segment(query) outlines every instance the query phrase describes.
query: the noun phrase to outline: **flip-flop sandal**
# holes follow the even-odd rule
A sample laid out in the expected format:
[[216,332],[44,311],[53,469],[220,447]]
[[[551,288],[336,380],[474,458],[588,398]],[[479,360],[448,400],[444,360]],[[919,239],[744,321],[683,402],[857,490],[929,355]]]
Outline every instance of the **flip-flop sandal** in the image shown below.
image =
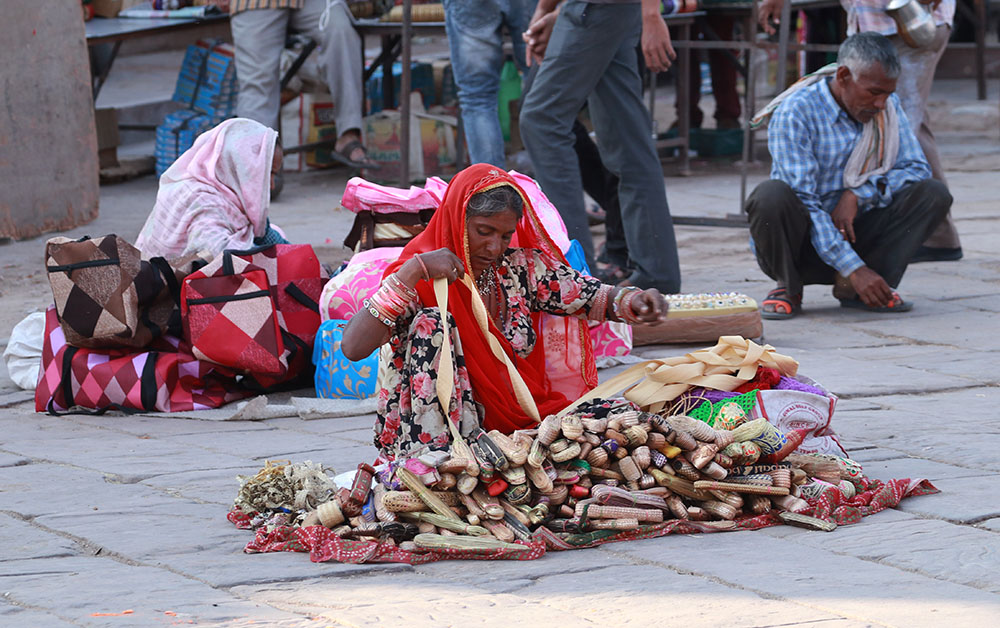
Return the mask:
[[[770,291],[761,304],[761,318],[771,320],[782,320],[792,318],[801,312],[801,307],[802,295],[791,296],[785,288],[777,288]],[[765,309],[770,306],[771,310]]]
[[339,150],[331,151],[331,157],[337,161],[352,168],[374,170],[380,169],[381,165],[367,158],[367,152],[365,161],[355,161],[351,159],[351,155],[359,148],[365,150],[363,145],[359,140],[355,139],[349,142]]
[[857,298],[851,299],[840,299],[841,307],[858,309],[870,312],[883,313],[901,313],[910,311],[913,307],[912,302],[907,302],[903,300],[897,292],[893,292],[892,298],[887,306],[878,306],[874,307],[866,305],[864,302]]

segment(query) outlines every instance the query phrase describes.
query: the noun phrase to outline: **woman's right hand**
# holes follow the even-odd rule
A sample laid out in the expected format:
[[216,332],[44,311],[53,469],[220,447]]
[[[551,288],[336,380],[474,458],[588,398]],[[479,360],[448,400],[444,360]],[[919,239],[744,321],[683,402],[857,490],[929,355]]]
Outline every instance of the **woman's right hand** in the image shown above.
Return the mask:
[[[460,259],[448,248],[442,248],[432,251],[419,254],[420,260],[417,260],[415,256],[406,262],[400,270],[401,278],[408,286],[413,287],[421,280],[426,279],[433,280],[439,278],[445,278],[450,283],[462,278],[465,274],[464,265]],[[424,271],[426,266],[426,276]]]

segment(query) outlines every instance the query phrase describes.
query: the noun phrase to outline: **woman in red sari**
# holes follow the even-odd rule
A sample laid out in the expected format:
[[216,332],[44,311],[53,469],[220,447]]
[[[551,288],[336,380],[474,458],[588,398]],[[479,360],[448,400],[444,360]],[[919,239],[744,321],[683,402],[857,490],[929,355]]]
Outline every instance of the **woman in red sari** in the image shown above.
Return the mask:
[[[523,191],[507,173],[484,163],[464,169],[452,180],[428,227],[405,247],[399,259],[388,268],[379,291],[365,303],[365,310],[352,318],[344,331],[341,349],[346,357],[357,361],[388,341],[393,353],[382,374],[374,442],[387,460],[426,444],[438,449],[448,446],[449,436],[436,386],[444,330],[432,281],[441,277],[448,281],[448,331],[454,359],[454,378],[448,415],[464,436],[477,427],[504,432],[533,427],[537,422],[519,402],[505,362],[497,357],[487,333],[512,362],[531,395],[540,417],[556,413],[574,400],[553,388],[547,373],[546,356],[566,347],[553,347],[567,336],[542,333],[542,313],[566,316],[583,344],[577,372],[579,393],[591,389],[598,383],[586,320],[616,320],[632,323],[654,323],[666,314],[666,303],[657,291],[613,287],[573,270],[546,233]],[[474,315],[474,300],[482,300],[489,320],[482,326]],[[475,280],[476,295],[463,280],[467,273]]]

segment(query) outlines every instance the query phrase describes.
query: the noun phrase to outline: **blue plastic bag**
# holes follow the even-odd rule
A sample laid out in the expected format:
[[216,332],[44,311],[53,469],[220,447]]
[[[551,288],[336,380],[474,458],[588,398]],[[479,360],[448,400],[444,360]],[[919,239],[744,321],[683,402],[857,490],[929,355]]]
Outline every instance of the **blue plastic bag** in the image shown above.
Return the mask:
[[313,351],[313,362],[316,367],[314,380],[317,397],[328,398],[361,399],[375,395],[377,386],[378,362],[379,349],[360,361],[352,362],[343,355],[341,348],[343,328],[348,321],[339,319],[333,319],[323,322],[317,333]]

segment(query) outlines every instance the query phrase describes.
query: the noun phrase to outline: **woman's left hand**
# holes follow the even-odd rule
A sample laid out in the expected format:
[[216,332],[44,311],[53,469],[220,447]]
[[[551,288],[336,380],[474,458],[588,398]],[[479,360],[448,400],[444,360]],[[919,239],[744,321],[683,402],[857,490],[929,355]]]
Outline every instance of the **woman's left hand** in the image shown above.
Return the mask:
[[655,289],[648,289],[641,292],[632,299],[631,308],[635,316],[643,323],[654,323],[666,318],[668,307],[666,301],[659,291]]

